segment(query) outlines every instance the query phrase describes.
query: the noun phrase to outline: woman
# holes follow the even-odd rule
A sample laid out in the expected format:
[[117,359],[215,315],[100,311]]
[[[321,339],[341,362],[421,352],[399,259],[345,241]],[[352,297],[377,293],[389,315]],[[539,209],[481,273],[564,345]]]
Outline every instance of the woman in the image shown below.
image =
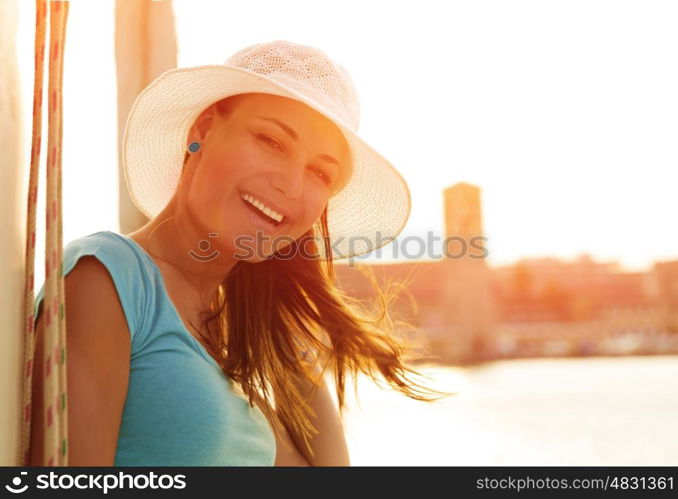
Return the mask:
[[[409,189],[395,168],[357,137],[358,99],[348,74],[318,49],[282,41],[251,46],[233,55],[225,65],[178,69],[163,74],[140,94],[129,115],[122,150],[126,181],[135,204],[151,221],[126,237],[105,230],[70,243],[64,251],[68,334],[69,465],[349,465],[349,458],[341,423],[323,376],[328,368],[334,372],[340,410],[343,406],[345,371],[380,376],[407,396],[428,401],[433,393],[407,377],[417,373],[404,365],[403,348],[389,335],[390,319],[385,310],[374,320],[335,287],[331,260],[368,252],[396,237],[409,217]],[[41,460],[40,429],[43,424],[40,387],[35,387],[33,465]],[[42,319],[36,312],[39,356]]]

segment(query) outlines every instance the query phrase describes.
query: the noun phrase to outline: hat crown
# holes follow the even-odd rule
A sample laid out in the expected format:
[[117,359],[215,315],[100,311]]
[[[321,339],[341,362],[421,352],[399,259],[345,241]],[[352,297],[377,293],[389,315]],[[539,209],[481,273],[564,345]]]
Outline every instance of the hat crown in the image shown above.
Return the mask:
[[278,82],[316,101],[328,111],[344,121],[356,132],[359,125],[359,104],[357,92],[350,76],[344,68],[334,62],[322,51],[313,47],[278,40],[276,41],[249,46],[233,54],[224,64],[229,65],[260,74]]

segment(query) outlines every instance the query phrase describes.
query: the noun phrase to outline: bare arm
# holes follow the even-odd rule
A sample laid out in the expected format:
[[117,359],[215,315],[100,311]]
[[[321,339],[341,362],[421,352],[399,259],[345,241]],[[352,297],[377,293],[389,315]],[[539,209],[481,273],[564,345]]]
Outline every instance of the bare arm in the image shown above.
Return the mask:
[[301,436],[288,429],[291,437],[300,453],[304,455],[307,461],[313,466],[350,466],[349,454],[341,420],[336,406],[329,391],[326,380],[324,379],[313,396],[311,393],[313,386],[312,382],[303,380],[295,381],[302,391],[306,395],[315,414],[311,421],[319,433],[310,438],[310,444],[314,453],[313,457],[308,454],[304,446]]
[[276,437],[276,457],[274,465],[277,466],[311,466],[311,464],[303,454],[298,449],[295,443],[292,441],[288,431],[286,429],[284,437]]
[[309,350],[310,355],[303,361],[310,367],[319,384],[316,388],[315,382],[302,378],[291,379],[315,414],[311,416],[311,422],[318,432],[308,439],[310,446],[313,451],[313,457],[307,450],[302,437],[293,428],[287,427],[287,433],[294,446],[295,452],[302,456],[312,466],[350,466],[348,449],[344,434],[343,427],[337,408],[331,396],[325,377],[320,377],[321,367],[326,359],[317,352]]
[[[112,280],[105,267],[93,257],[82,257],[76,266],[65,278],[66,316],[68,415],[68,440],[69,466],[113,466],[117,442],[128,384],[130,352],[130,332]],[[36,327],[36,349],[33,376],[31,443],[30,466],[44,466],[44,435],[42,430],[44,423],[43,387],[42,382],[43,368],[41,360],[44,346],[44,321],[40,311]]]
[[[310,420],[319,432],[309,439],[314,453],[313,457],[306,451],[302,438],[288,427],[285,427],[285,434],[281,436],[276,435],[276,453],[275,466],[350,466],[349,456],[342,425],[338,412],[330,393],[325,379],[312,397],[311,393],[314,386],[311,381],[296,380],[295,383],[306,397],[315,414]],[[255,401],[263,409],[264,400],[255,394]],[[315,373],[320,372],[317,367]]]
[[[276,454],[274,466],[310,466],[308,460],[298,451],[296,444],[292,441],[288,431],[285,427],[284,435],[280,436],[274,432],[276,443]],[[269,407],[265,400],[255,392],[254,395],[254,401],[260,409],[266,415],[265,407]],[[273,425],[269,418],[269,423],[272,427]]]

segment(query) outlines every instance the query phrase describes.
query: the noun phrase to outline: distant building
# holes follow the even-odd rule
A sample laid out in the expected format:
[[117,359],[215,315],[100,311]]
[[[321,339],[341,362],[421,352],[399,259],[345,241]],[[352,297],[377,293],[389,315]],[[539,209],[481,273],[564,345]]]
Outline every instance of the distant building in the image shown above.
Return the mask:
[[493,314],[489,284],[489,275],[484,252],[486,248],[482,220],[480,191],[478,187],[463,182],[450,187],[444,191],[444,202],[446,235],[445,256],[440,263],[440,275],[446,315],[445,322],[447,328],[444,332],[448,344],[453,344],[455,348],[451,355],[456,362],[464,363],[475,359],[488,342],[493,322]]
[[[412,317],[419,336],[424,335],[429,348],[442,362],[465,363],[480,358],[490,338],[494,315],[491,300],[489,271],[485,261],[485,243],[483,231],[479,188],[462,182],[444,190],[445,230],[446,244],[443,259],[385,264],[368,264],[379,282],[409,280],[405,294],[411,298],[407,303],[401,303],[396,306],[406,317]],[[346,266],[337,266],[337,276],[342,287],[358,298],[367,299],[371,296],[369,282],[358,272]]]
[[[446,234],[443,259],[360,265],[370,271],[382,286],[390,282],[406,282],[392,310],[412,326],[406,332],[438,361],[455,364],[463,364],[496,358],[552,355],[613,355],[663,353],[678,353],[678,261],[657,263],[652,272],[621,272],[618,264],[595,262],[586,254],[572,261],[563,261],[556,258],[526,258],[512,265],[490,269],[486,264],[486,249],[482,219],[480,189],[470,184],[460,183],[443,190]],[[338,283],[351,295],[364,302],[374,298],[369,279],[347,265],[336,265]]]
[[659,262],[654,265],[653,272],[656,278],[657,288],[664,318],[667,329],[674,333],[678,333],[678,261],[669,261],[667,262]]

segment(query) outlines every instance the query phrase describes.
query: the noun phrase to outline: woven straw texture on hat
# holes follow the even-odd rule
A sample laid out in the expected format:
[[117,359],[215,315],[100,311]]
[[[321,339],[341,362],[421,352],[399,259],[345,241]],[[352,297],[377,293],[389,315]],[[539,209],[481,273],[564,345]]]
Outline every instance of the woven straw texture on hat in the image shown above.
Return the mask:
[[344,134],[350,149],[353,172],[347,184],[328,201],[328,223],[334,259],[340,259],[365,254],[387,243],[400,233],[409,216],[411,203],[409,189],[404,179],[392,165],[358,136],[359,108],[357,93],[347,72],[318,49],[285,41],[275,41],[245,48],[229,58],[225,64],[173,69],[162,74],[139,94],[129,114],[122,144],[122,159],[126,182],[133,202],[148,218],[154,218],[169,202],[176,190],[183,165],[188,131],[201,112],[215,102],[232,95],[257,92],[289,97],[307,104],[334,122]]

